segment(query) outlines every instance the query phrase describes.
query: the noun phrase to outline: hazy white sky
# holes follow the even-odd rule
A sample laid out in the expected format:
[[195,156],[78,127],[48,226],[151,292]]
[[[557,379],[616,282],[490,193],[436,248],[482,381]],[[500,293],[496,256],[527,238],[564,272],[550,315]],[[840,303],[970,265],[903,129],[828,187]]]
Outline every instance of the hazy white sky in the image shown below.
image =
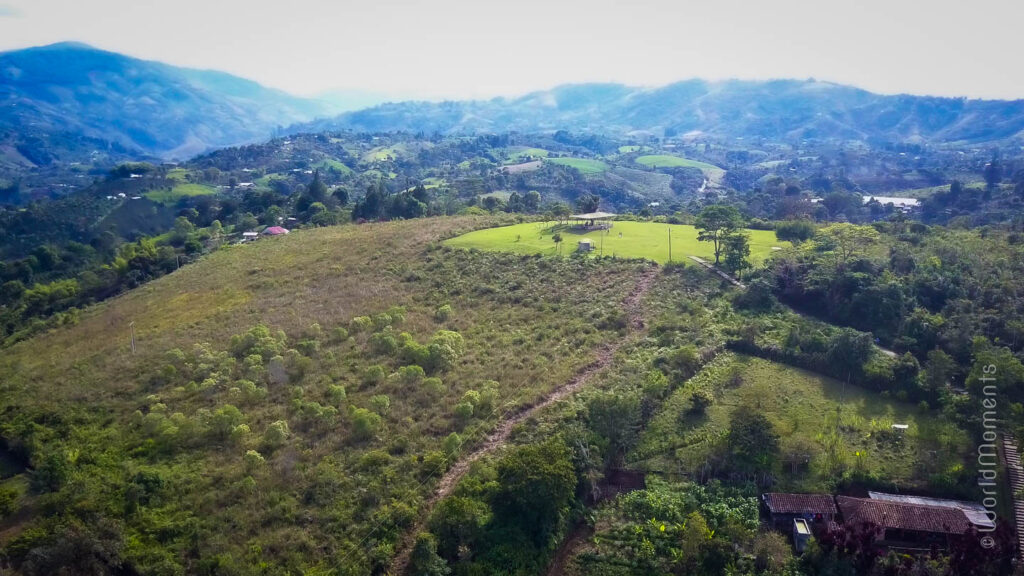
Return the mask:
[[1001,98],[1024,98],[1024,68],[1018,27],[1024,20],[1024,0],[817,0],[701,0],[361,0],[0,0],[0,51],[73,39],[102,48],[180,65],[227,71],[305,96],[344,88],[383,93],[393,97],[460,98],[512,95],[569,82],[610,81],[655,86],[684,78],[816,78],[851,84],[884,93],[902,92]]

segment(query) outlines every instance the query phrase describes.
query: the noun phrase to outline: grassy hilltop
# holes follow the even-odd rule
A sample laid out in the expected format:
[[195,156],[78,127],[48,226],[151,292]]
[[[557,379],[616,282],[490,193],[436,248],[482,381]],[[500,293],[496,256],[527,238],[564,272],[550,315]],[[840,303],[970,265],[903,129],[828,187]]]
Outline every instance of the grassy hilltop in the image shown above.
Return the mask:
[[[194,572],[217,563],[253,570],[262,563],[279,571],[343,565],[349,573],[366,573],[390,559],[392,546],[463,441],[470,445],[494,425],[495,412],[530,403],[588,362],[596,345],[615,337],[622,325],[615,305],[632,286],[639,264],[557,260],[443,249],[435,242],[481,223],[470,219],[431,219],[386,224],[315,229],[216,252],[200,262],[86,311],[77,325],[52,331],[8,349],[0,360],[2,431],[14,457],[35,468],[2,481],[3,488],[15,488],[17,513],[0,523],[0,543],[13,558],[97,523],[98,539],[117,543],[118,554],[144,573]],[[136,355],[130,349],[130,322],[135,322]]]

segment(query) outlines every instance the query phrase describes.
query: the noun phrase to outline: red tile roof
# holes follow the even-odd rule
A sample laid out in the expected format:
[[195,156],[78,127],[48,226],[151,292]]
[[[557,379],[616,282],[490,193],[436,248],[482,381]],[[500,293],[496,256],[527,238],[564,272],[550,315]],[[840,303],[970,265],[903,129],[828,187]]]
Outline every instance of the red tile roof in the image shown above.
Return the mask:
[[902,503],[897,502],[837,496],[836,500],[845,524],[855,526],[867,521],[886,529],[897,529],[952,534],[964,534],[972,527],[964,513],[958,509]]
[[823,494],[797,494],[775,493],[765,493],[762,497],[771,514],[816,514],[835,515],[837,511],[832,495]]

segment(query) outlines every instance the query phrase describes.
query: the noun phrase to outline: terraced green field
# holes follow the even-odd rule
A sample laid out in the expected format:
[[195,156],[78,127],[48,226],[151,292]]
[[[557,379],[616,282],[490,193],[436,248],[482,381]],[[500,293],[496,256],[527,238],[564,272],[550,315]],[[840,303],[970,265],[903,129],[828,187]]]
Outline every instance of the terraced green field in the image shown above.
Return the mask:
[[[580,240],[588,237],[596,247],[594,255],[616,256],[627,258],[644,258],[661,263],[669,262],[669,229],[671,229],[672,247],[672,261],[691,263],[687,256],[692,255],[713,260],[713,246],[709,243],[697,241],[697,231],[693,226],[642,222],[616,221],[610,231],[604,232],[594,231],[586,232],[571,229],[565,226],[555,226],[550,222],[535,222],[475,231],[446,241],[447,246],[529,254],[569,254],[575,251]],[[750,230],[751,242],[751,262],[759,265],[772,251],[772,247],[785,247],[790,243],[778,241],[773,231]],[[552,237],[555,232],[560,233],[563,239],[562,246],[557,249]]]

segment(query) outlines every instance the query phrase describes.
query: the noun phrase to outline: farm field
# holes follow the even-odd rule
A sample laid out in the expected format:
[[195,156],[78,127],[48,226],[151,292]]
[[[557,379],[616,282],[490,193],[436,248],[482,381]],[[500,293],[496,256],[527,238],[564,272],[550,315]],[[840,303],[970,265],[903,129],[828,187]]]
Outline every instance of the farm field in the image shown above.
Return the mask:
[[[475,231],[446,241],[447,245],[460,248],[473,248],[490,251],[501,251],[525,254],[556,254],[556,246],[552,238],[555,232],[562,234],[563,242],[558,252],[567,255],[575,251],[579,241],[585,238],[591,239],[597,247],[594,255],[600,255],[603,234],[603,255],[627,258],[645,258],[661,263],[669,263],[668,230],[672,229],[672,259],[690,264],[687,256],[692,255],[713,260],[713,248],[710,243],[697,241],[697,230],[691,226],[643,222],[615,221],[611,230],[603,233],[598,231],[585,232],[573,230],[565,226],[555,226],[550,222],[533,222]],[[771,248],[789,246],[788,242],[778,241],[773,231],[749,230],[751,250],[750,260],[756,265],[760,263],[772,252]]]
[[[916,405],[886,398],[879,394],[797,368],[743,355],[724,353],[671,396],[645,432],[630,458],[635,465],[652,469],[690,471],[702,467],[728,430],[731,412],[739,406],[749,406],[767,416],[780,438],[781,457],[777,474],[781,490],[810,491],[830,490],[829,482],[852,470],[879,476],[899,486],[923,488],[929,476],[957,474],[971,450],[968,435],[934,411],[922,412]],[[691,395],[700,387],[714,392],[714,401],[702,415],[692,411]],[[892,424],[906,424],[910,428],[904,432],[893,431]]]
[[207,195],[215,193],[215,189],[209,186],[198,184],[179,184],[168,190],[153,190],[145,193],[144,196],[154,202],[167,205],[176,202],[181,198]]
[[343,163],[335,159],[327,158],[314,165],[314,168],[326,171],[332,170],[342,175],[349,175],[353,173],[353,170]]
[[590,175],[602,173],[608,170],[609,166],[605,163],[598,160],[578,158],[547,158],[548,162],[573,168],[585,175]]
[[708,178],[719,178],[724,174],[724,170],[718,166],[677,156],[669,155],[645,155],[636,158],[636,163],[649,167],[656,168],[688,167],[697,168],[703,171]]
[[548,150],[541,148],[521,148],[517,147],[511,149],[508,158],[510,162],[514,163],[535,158],[546,158],[549,154]]

